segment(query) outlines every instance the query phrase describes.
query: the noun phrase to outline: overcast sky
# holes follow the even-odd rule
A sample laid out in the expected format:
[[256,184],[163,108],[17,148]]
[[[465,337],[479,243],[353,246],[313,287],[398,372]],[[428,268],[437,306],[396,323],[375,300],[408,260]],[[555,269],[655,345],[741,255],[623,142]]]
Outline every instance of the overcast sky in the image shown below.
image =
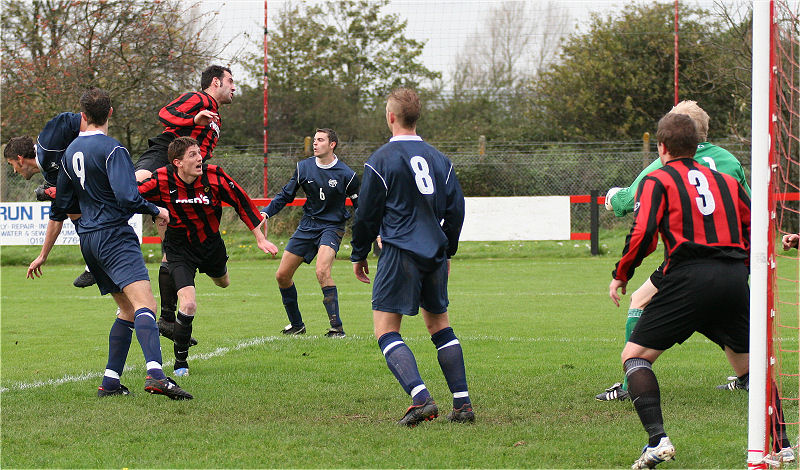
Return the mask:
[[[454,68],[456,53],[461,51],[476,33],[481,31],[486,17],[499,2],[495,0],[392,0],[384,11],[388,13],[395,13],[408,20],[407,33],[410,38],[427,41],[423,55],[423,62],[429,69],[441,71],[446,79]],[[202,0],[203,7],[208,10],[218,10],[217,23],[220,29],[220,41],[225,42],[245,31],[260,41],[263,37],[264,0],[236,0],[218,1]],[[553,0],[560,11],[568,17],[572,30],[588,21],[590,11],[605,14],[616,12],[631,1],[603,0]],[[523,1],[526,5],[526,14],[532,22],[537,21],[548,2],[544,0]],[[292,0],[268,0],[268,16],[273,17]],[[714,8],[714,0],[681,0],[680,5],[700,6],[707,9]],[[243,48],[247,42],[238,38],[226,52],[227,56]]]

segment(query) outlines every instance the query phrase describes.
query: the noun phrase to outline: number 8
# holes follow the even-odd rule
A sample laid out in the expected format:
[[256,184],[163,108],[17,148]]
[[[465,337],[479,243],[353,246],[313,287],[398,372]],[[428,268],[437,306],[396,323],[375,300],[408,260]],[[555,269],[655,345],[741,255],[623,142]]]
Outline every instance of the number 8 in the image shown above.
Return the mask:
[[420,156],[415,156],[410,159],[410,163],[415,175],[415,182],[421,194],[434,194],[434,185],[429,173],[429,168],[426,160]]

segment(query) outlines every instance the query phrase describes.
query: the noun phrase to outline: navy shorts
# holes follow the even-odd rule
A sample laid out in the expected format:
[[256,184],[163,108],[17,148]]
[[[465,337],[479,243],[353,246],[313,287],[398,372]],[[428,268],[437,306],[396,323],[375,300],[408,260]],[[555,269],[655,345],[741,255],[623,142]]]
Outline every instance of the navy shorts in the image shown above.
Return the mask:
[[174,140],[174,136],[167,134],[162,134],[148,140],[149,148],[140,156],[135,165],[135,170],[145,169],[152,173],[170,163],[168,160],[168,145]]
[[344,233],[344,228],[341,226],[325,226],[317,228],[306,228],[301,224],[292,236],[287,244],[285,250],[303,258],[305,263],[310,263],[316,256],[321,245],[328,245],[337,253]]
[[113,227],[85,233],[79,234],[80,246],[85,262],[96,279],[98,287],[102,295],[121,292],[124,287],[136,281],[149,280],[148,272],[144,262],[138,237],[131,226],[126,224],[123,226]]
[[221,237],[215,237],[208,239],[202,243],[190,243],[182,233],[172,235],[168,229],[163,246],[167,259],[169,272],[175,283],[176,290],[189,286],[195,286],[195,275],[197,271],[204,273],[213,278],[223,277],[227,272],[226,264],[228,259],[225,244]]
[[447,312],[448,301],[447,284],[448,280],[447,261],[444,256],[438,260],[421,262],[408,252],[385,243],[378,261],[377,270],[374,280],[372,299],[372,306],[373,310],[410,315],[419,314],[419,306],[431,313],[438,314]]
[[748,270],[742,261],[734,262],[715,260],[703,260],[684,263],[671,268],[664,276],[658,292],[644,310],[630,337],[630,342],[652,349],[665,350],[677,343],[682,343],[697,331],[723,348],[727,346],[737,353],[749,353],[749,303]]

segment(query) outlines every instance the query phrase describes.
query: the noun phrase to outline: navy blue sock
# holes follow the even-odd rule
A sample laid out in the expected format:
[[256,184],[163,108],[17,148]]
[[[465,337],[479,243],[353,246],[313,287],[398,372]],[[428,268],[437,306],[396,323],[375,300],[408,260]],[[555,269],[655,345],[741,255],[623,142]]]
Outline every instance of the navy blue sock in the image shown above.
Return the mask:
[[447,382],[450,390],[453,395],[453,405],[454,409],[459,409],[464,405],[470,403],[468,390],[462,349],[458,340],[451,327],[447,327],[431,335],[431,339],[437,349],[437,355],[439,364]]
[[415,358],[412,352],[403,341],[401,335],[397,332],[392,332],[382,335],[378,340],[378,344],[385,357],[388,366],[406,393],[412,396],[413,405],[420,405],[424,403],[430,398],[430,394],[420,376]]
[[178,368],[187,366],[187,362],[190,338],[192,333],[192,323],[194,316],[187,315],[179,311],[177,315],[175,326],[173,339],[174,341],[174,352],[176,360],[175,366]]
[[287,288],[279,288],[281,295],[283,304],[290,322],[292,326],[299,327],[304,325],[297,301],[297,293],[295,285],[293,284]]
[[656,446],[662,437],[666,436],[663,424],[662,412],[660,402],[660,390],[657,379],[652,369],[652,364],[647,360],[640,358],[632,358],[625,361],[624,368],[628,381],[629,391],[631,399],[643,425],[649,436],[649,446]]
[[109,336],[109,351],[107,364],[102,381],[102,387],[106,390],[114,390],[120,388],[120,376],[122,375],[132,339],[132,334],[134,327],[134,323],[117,318],[111,328]]
[[328,315],[331,327],[341,327],[342,323],[339,314],[338,292],[336,286],[322,287],[323,297],[323,303]]
[[146,307],[136,310],[134,323],[136,335],[142,349],[146,363],[147,374],[158,380],[165,378],[162,368],[162,357],[160,345],[159,332],[155,318],[155,313]]
[[178,299],[177,290],[174,281],[169,274],[167,262],[162,262],[159,269],[159,275],[158,280],[161,303],[161,312],[160,317],[169,322],[174,322]]

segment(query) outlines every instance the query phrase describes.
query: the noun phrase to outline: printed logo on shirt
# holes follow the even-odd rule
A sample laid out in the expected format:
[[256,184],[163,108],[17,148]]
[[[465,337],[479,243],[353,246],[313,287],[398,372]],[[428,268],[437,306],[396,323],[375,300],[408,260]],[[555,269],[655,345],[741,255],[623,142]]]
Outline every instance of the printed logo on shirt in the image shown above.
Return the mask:
[[336,187],[338,183],[338,181],[334,179],[330,179],[328,182],[329,186],[332,188]]
[[634,206],[634,212],[637,212],[640,206],[640,202],[636,202]]
[[206,195],[202,195],[193,198],[177,199],[175,201],[176,204],[202,204],[207,205],[211,204],[210,198]]
[[218,138],[220,134],[220,129],[217,123],[212,121],[210,124],[210,126],[215,133]]

